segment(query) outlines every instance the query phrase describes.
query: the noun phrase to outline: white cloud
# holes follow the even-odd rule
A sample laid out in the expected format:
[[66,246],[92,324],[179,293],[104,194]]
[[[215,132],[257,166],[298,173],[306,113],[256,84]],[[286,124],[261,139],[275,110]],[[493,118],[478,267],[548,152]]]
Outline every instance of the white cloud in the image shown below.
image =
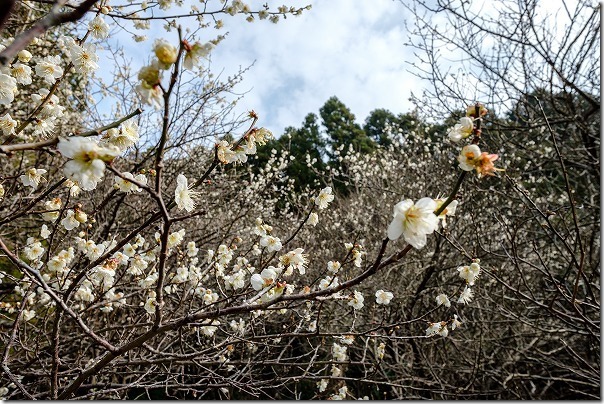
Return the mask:
[[405,49],[404,6],[389,0],[376,0],[369,2],[351,2],[346,0],[312,1],[313,9],[298,17],[290,17],[276,24],[260,21],[250,24],[239,18],[224,18],[225,29],[229,31],[228,37],[216,50],[212,57],[214,68],[225,67],[227,72],[233,72],[240,66],[254,64],[239,87],[240,92],[250,90],[238,107],[240,112],[251,109],[257,110],[261,118],[261,124],[280,134],[285,126],[299,126],[306,114],[312,112],[316,113],[328,98],[334,95],[341,99],[355,114],[360,124],[374,108],[386,108],[396,113],[410,111],[411,105],[408,101],[411,90],[419,91],[419,84],[405,69],[405,61],[410,58]]

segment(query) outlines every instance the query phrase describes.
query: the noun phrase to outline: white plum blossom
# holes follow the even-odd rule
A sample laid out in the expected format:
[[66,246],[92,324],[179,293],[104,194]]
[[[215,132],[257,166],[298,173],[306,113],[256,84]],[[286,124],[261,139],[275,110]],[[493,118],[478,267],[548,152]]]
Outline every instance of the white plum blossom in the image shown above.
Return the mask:
[[60,198],[52,198],[54,199],[44,202],[44,208],[49,212],[41,213],[44,220],[52,222],[56,221],[59,217],[60,213],[59,210],[62,206],[62,202]]
[[393,293],[386,291],[380,289],[380,290],[376,291],[375,295],[376,297],[376,302],[377,304],[388,305],[394,296]]
[[32,167],[27,169],[24,174],[19,177],[24,186],[28,186],[34,189],[38,187],[40,182],[43,178],[42,175],[48,171],[44,169],[37,169]]
[[178,231],[170,234],[169,233],[167,247],[170,248],[174,247],[180,244],[184,238],[186,232],[185,228]]
[[103,178],[105,167],[105,162],[110,161],[120,153],[119,149],[115,147],[102,147],[92,140],[82,137],[71,137],[69,138],[60,138],[57,148],[63,156],[72,159],[65,164],[64,169],[65,175],[77,182],[83,190],[89,191],[95,189],[98,183]]
[[469,286],[473,286],[476,280],[479,276],[481,271],[480,265],[476,262],[474,262],[468,266],[462,266],[457,268],[460,277],[466,280],[466,282]]
[[296,249],[285,254],[279,257],[280,262],[286,269],[286,274],[288,274],[292,271],[297,269],[299,271],[300,275],[304,275],[306,270],[306,264],[308,263],[307,254],[303,254],[304,249],[300,248],[296,248]]
[[443,331],[443,328],[446,329],[446,322],[437,322],[435,323],[429,323],[429,325],[427,329],[426,330],[426,336],[432,336],[438,334],[445,336],[448,334],[448,331]]
[[444,305],[445,307],[449,308],[451,305],[450,301],[447,296],[443,293],[440,294],[436,296],[436,302],[438,306]]
[[12,66],[11,72],[12,75],[19,84],[28,85],[32,83],[32,69],[28,66],[21,63],[17,63]]
[[195,201],[192,199],[198,197],[198,192],[191,190],[191,188],[188,184],[188,179],[182,174],[177,175],[177,185],[175,191],[175,201],[177,205],[180,210],[185,210],[189,213],[195,209]]
[[143,103],[151,106],[156,109],[161,109],[163,104],[163,94],[162,90],[160,86],[156,84],[150,86],[141,81],[134,90],[139,94]]
[[448,136],[451,141],[457,142],[465,138],[469,137],[472,133],[474,124],[473,123],[473,119],[470,117],[462,117],[456,125],[448,131]]
[[44,239],[46,239],[49,237],[51,233],[47,225],[45,224],[43,224],[41,228],[40,236]]
[[454,330],[459,327],[462,323],[459,319],[457,315],[458,314],[454,314],[454,318],[452,321],[451,326],[451,330]]
[[332,189],[331,187],[327,187],[323,189],[322,189],[319,194],[315,199],[315,203],[320,210],[322,210],[328,207],[329,203],[333,201],[334,200],[334,196],[332,193]]
[[258,291],[262,290],[265,287],[272,285],[276,281],[277,277],[277,273],[276,268],[270,266],[262,270],[261,274],[253,274],[250,280],[253,288]]
[[[126,193],[137,192],[141,192],[142,190],[141,188],[132,182],[122,178],[118,176],[115,176],[115,188],[121,191]],[[135,176],[129,172],[125,172],[121,174],[127,178],[138,182],[145,185],[147,184],[147,177],[143,174],[138,174]]]
[[220,322],[218,320],[214,320],[209,324],[211,325],[206,325],[199,327],[199,329],[205,336],[212,337],[218,329],[217,325],[220,325]]
[[259,242],[261,247],[266,247],[268,252],[272,252],[279,251],[282,249],[282,245],[281,240],[277,237],[272,236],[268,235],[262,236]]
[[361,310],[364,306],[364,297],[361,292],[355,290],[351,296],[350,297],[350,301],[349,299],[348,305],[352,307],[356,310]]
[[196,245],[195,241],[191,241],[187,243],[187,256],[189,257],[193,257],[197,256],[199,250],[196,246]]
[[47,56],[41,60],[39,60],[35,67],[35,71],[37,75],[44,79],[47,83],[52,84],[56,79],[60,78],[63,74],[63,68],[60,66],[61,62],[61,58],[58,56]]
[[464,289],[461,293],[459,298],[457,302],[460,303],[466,304],[470,303],[473,297],[474,297],[474,293],[471,288],[469,288],[467,284]]
[[11,118],[10,114],[8,113],[7,113],[1,117],[0,118],[0,129],[5,136],[12,134],[17,126],[17,121]]
[[76,71],[83,74],[89,74],[96,70],[99,66],[97,63],[99,59],[96,53],[96,47],[92,44],[87,43],[81,46],[75,45],[70,48],[70,59],[73,64]]
[[320,290],[324,290],[331,287],[332,288],[339,286],[339,282],[338,277],[334,277],[328,276],[327,277],[323,279],[320,281],[318,286]]
[[42,246],[40,241],[38,241],[31,237],[29,237],[26,242],[26,246],[23,250],[24,254],[31,262],[42,256],[45,250]]
[[41,110],[40,116],[43,117],[46,125],[52,125],[55,124],[49,120],[52,118],[57,118],[63,116],[65,107],[61,106],[59,102],[59,98],[53,94],[51,95],[49,90],[45,88],[40,88],[37,94],[31,94],[31,97],[34,101],[36,105],[44,103]]
[[12,103],[14,99],[15,94],[17,91],[17,80],[9,75],[0,73],[0,105],[8,105]]
[[210,42],[203,44],[197,42],[192,45],[185,46],[186,52],[183,63],[183,68],[191,70],[195,67],[198,66],[201,58],[206,58],[213,49],[214,45]]
[[88,29],[90,30],[91,34],[94,38],[100,39],[104,39],[108,37],[109,33],[109,26],[103,19],[99,14],[94,19],[89,22]]
[[394,206],[394,217],[388,228],[388,238],[391,240],[396,240],[402,235],[407,242],[417,249],[421,249],[426,245],[427,239],[427,235],[432,233],[437,229],[438,223],[438,219],[434,213],[437,203],[430,198],[422,198],[414,204],[411,199],[407,199],[400,202]]
[[481,155],[481,151],[479,147],[474,144],[464,146],[458,158],[459,165],[462,170],[467,171],[473,171]]
[[347,360],[348,359],[347,354],[347,347],[334,342],[332,347],[332,351],[333,357],[335,361],[343,362]]
[[80,221],[76,219],[74,210],[70,209],[68,209],[66,213],[66,217],[61,220],[61,223],[66,230],[71,230],[78,227],[80,225]]
[[318,216],[318,214],[314,212],[312,212],[309,216],[308,222],[307,223],[313,227],[317,225],[319,221]]
[[134,145],[139,141],[138,126],[136,122],[132,120],[128,120],[122,124],[120,129],[114,128],[108,130],[105,134],[102,139],[102,144],[105,144],[117,146],[122,151]]
[[329,261],[327,264],[327,270],[331,273],[336,274],[339,270],[341,267],[341,263],[338,261]]

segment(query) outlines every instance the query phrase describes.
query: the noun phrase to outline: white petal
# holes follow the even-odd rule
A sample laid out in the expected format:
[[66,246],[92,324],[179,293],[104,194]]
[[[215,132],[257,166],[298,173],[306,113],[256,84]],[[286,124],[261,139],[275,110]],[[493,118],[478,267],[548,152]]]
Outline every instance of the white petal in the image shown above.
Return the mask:
[[388,228],[388,238],[391,240],[397,240],[403,233],[403,224],[401,219],[399,216],[395,216],[393,220],[390,224]]

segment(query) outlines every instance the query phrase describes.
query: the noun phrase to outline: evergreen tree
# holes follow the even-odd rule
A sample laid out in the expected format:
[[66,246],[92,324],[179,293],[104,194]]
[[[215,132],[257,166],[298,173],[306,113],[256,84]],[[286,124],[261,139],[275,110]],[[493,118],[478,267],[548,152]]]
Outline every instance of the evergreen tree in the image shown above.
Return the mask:
[[344,146],[343,152],[344,156],[350,144],[356,150],[362,152],[370,152],[375,149],[375,144],[355,121],[355,115],[335,96],[328,99],[324,105],[320,109],[320,114],[324,128],[329,139],[330,150],[327,152],[333,161],[334,156],[333,151],[337,149],[341,146]]

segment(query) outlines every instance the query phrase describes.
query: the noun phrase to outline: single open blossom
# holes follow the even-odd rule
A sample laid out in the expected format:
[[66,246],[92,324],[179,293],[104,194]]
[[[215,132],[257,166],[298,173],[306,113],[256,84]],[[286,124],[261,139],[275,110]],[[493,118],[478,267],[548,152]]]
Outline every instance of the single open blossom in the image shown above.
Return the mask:
[[71,137],[69,138],[60,138],[57,148],[63,156],[72,159],[64,165],[64,171],[67,176],[77,182],[83,190],[89,191],[95,189],[98,183],[102,178],[104,174],[105,162],[112,161],[121,151],[116,147],[102,147],[92,140],[82,137]]
[[315,203],[318,207],[318,208],[322,210],[328,207],[329,203],[333,201],[334,200],[334,196],[332,193],[332,189],[331,187],[327,187],[323,189],[322,189],[319,194],[315,199]]
[[339,270],[341,267],[341,263],[338,261],[329,261],[327,264],[327,270],[331,273],[336,274]]
[[210,41],[204,44],[197,42],[191,45],[185,42],[185,51],[186,51],[183,63],[183,68],[191,70],[196,66],[198,66],[201,58],[207,58],[210,52],[213,50],[214,46]]
[[188,184],[188,179],[182,174],[177,175],[177,186],[175,190],[175,201],[179,209],[183,209],[189,212],[193,211],[195,208],[195,203],[193,199],[198,196],[197,192],[192,190]]
[[83,74],[89,74],[97,69],[98,69],[99,65],[97,63],[99,59],[96,53],[96,47],[92,44],[86,43],[81,46],[75,45],[70,48],[70,58],[76,71]]
[[427,329],[426,330],[426,336],[432,336],[436,334],[440,331],[441,325],[440,321],[436,323],[429,323],[429,325]]
[[41,60],[39,60],[35,67],[35,71],[37,75],[41,77],[48,83],[52,83],[63,75],[63,70],[61,66],[61,60],[59,56],[47,56]]
[[74,229],[80,225],[80,221],[76,219],[75,213],[72,209],[68,209],[66,213],[66,217],[61,220],[61,223],[67,231]]
[[269,266],[263,270],[260,274],[253,274],[250,280],[252,286],[256,291],[260,291],[265,287],[272,285],[276,281],[277,277],[277,273],[275,267]]
[[436,302],[438,306],[444,305],[445,307],[449,308],[451,305],[450,301],[446,295],[442,293],[437,296],[436,297]]
[[472,134],[474,126],[473,123],[473,119],[469,117],[462,117],[456,125],[448,131],[448,136],[451,141],[457,142],[463,139],[468,137]]
[[163,93],[161,87],[158,85],[148,85],[144,82],[140,82],[135,89],[135,90],[140,97],[142,102],[155,108],[156,109],[161,109],[163,101]]
[[40,257],[41,257],[45,250],[41,243],[33,238],[29,237],[27,240],[27,246],[23,250],[26,257],[31,261],[35,260]]
[[0,129],[4,135],[8,135],[12,134],[17,126],[17,121],[11,118],[10,114],[8,113],[7,113],[1,117],[0,118]]
[[94,38],[100,39],[104,39],[108,37],[109,33],[109,26],[103,19],[99,14],[94,19],[89,22],[88,29],[90,30],[91,34]]
[[229,164],[235,160],[235,152],[231,148],[230,142],[223,140],[216,145],[217,149],[217,156],[219,161],[224,164]]
[[116,146],[122,150],[124,150],[134,145],[138,142],[139,138],[138,131],[138,126],[136,122],[132,120],[127,120],[129,121],[124,122],[119,130],[114,128],[107,131],[103,137],[102,143]]
[[396,240],[402,235],[407,242],[417,249],[421,249],[426,245],[427,239],[427,235],[432,233],[437,229],[438,223],[438,219],[434,213],[437,205],[435,201],[429,198],[422,198],[414,204],[412,200],[408,199],[400,202],[394,206],[394,217],[388,228],[388,236],[390,240]]
[[38,187],[40,182],[43,178],[42,175],[48,171],[44,169],[37,169],[32,167],[26,170],[25,174],[21,175],[20,178],[21,182],[26,186],[32,187],[34,190]]
[[457,315],[458,314],[454,314],[454,318],[452,321],[451,326],[451,330],[454,330],[459,327],[462,323],[459,319]]
[[307,254],[303,254],[304,249],[300,248],[296,248],[296,249],[285,254],[279,257],[280,263],[286,268],[286,272],[290,271],[297,269],[301,275],[305,275],[306,265],[308,263]]
[[477,161],[481,154],[480,148],[474,144],[470,144],[472,145],[467,145],[463,147],[461,153],[458,157],[459,164],[461,169],[465,171],[470,171],[474,170]]
[[21,84],[28,85],[32,83],[32,69],[28,66],[21,63],[17,63],[12,66],[11,72],[12,76],[16,79],[17,83]]
[[469,286],[473,286],[476,280],[479,276],[481,271],[480,265],[476,262],[474,262],[467,266],[462,266],[457,268],[460,277],[466,280],[466,282]]
[[474,293],[468,285],[466,285],[464,289],[461,293],[459,298],[457,302],[460,303],[466,304],[470,303],[473,297],[474,297]]
[[359,310],[364,307],[364,297],[361,292],[359,292],[355,290],[349,300],[348,305],[353,307],[355,310]]
[[380,290],[376,291],[375,295],[376,297],[376,302],[377,304],[388,305],[394,296],[393,293],[386,291],[380,289]]
[[14,99],[15,94],[17,91],[17,80],[9,75],[0,73],[0,105],[8,105],[12,103]]
[[260,238],[260,244],[262,247],[266,247],[268,252],[272,252],[279,251],[281,250],[282,246],[281,240],[277,237],[272,236],[268,235],[266,235]]
[[145,185],[147,184],[147,177],[143,174],[139,174],[135,176],[129,172],[125,172],[121,174],[127,179],[122,178],[117,176],[115,178],[115,183],[114,187],[125,193],[137,192],[141,192],[143,190],[132,182],[127,180],[128,179],[131,179]]

